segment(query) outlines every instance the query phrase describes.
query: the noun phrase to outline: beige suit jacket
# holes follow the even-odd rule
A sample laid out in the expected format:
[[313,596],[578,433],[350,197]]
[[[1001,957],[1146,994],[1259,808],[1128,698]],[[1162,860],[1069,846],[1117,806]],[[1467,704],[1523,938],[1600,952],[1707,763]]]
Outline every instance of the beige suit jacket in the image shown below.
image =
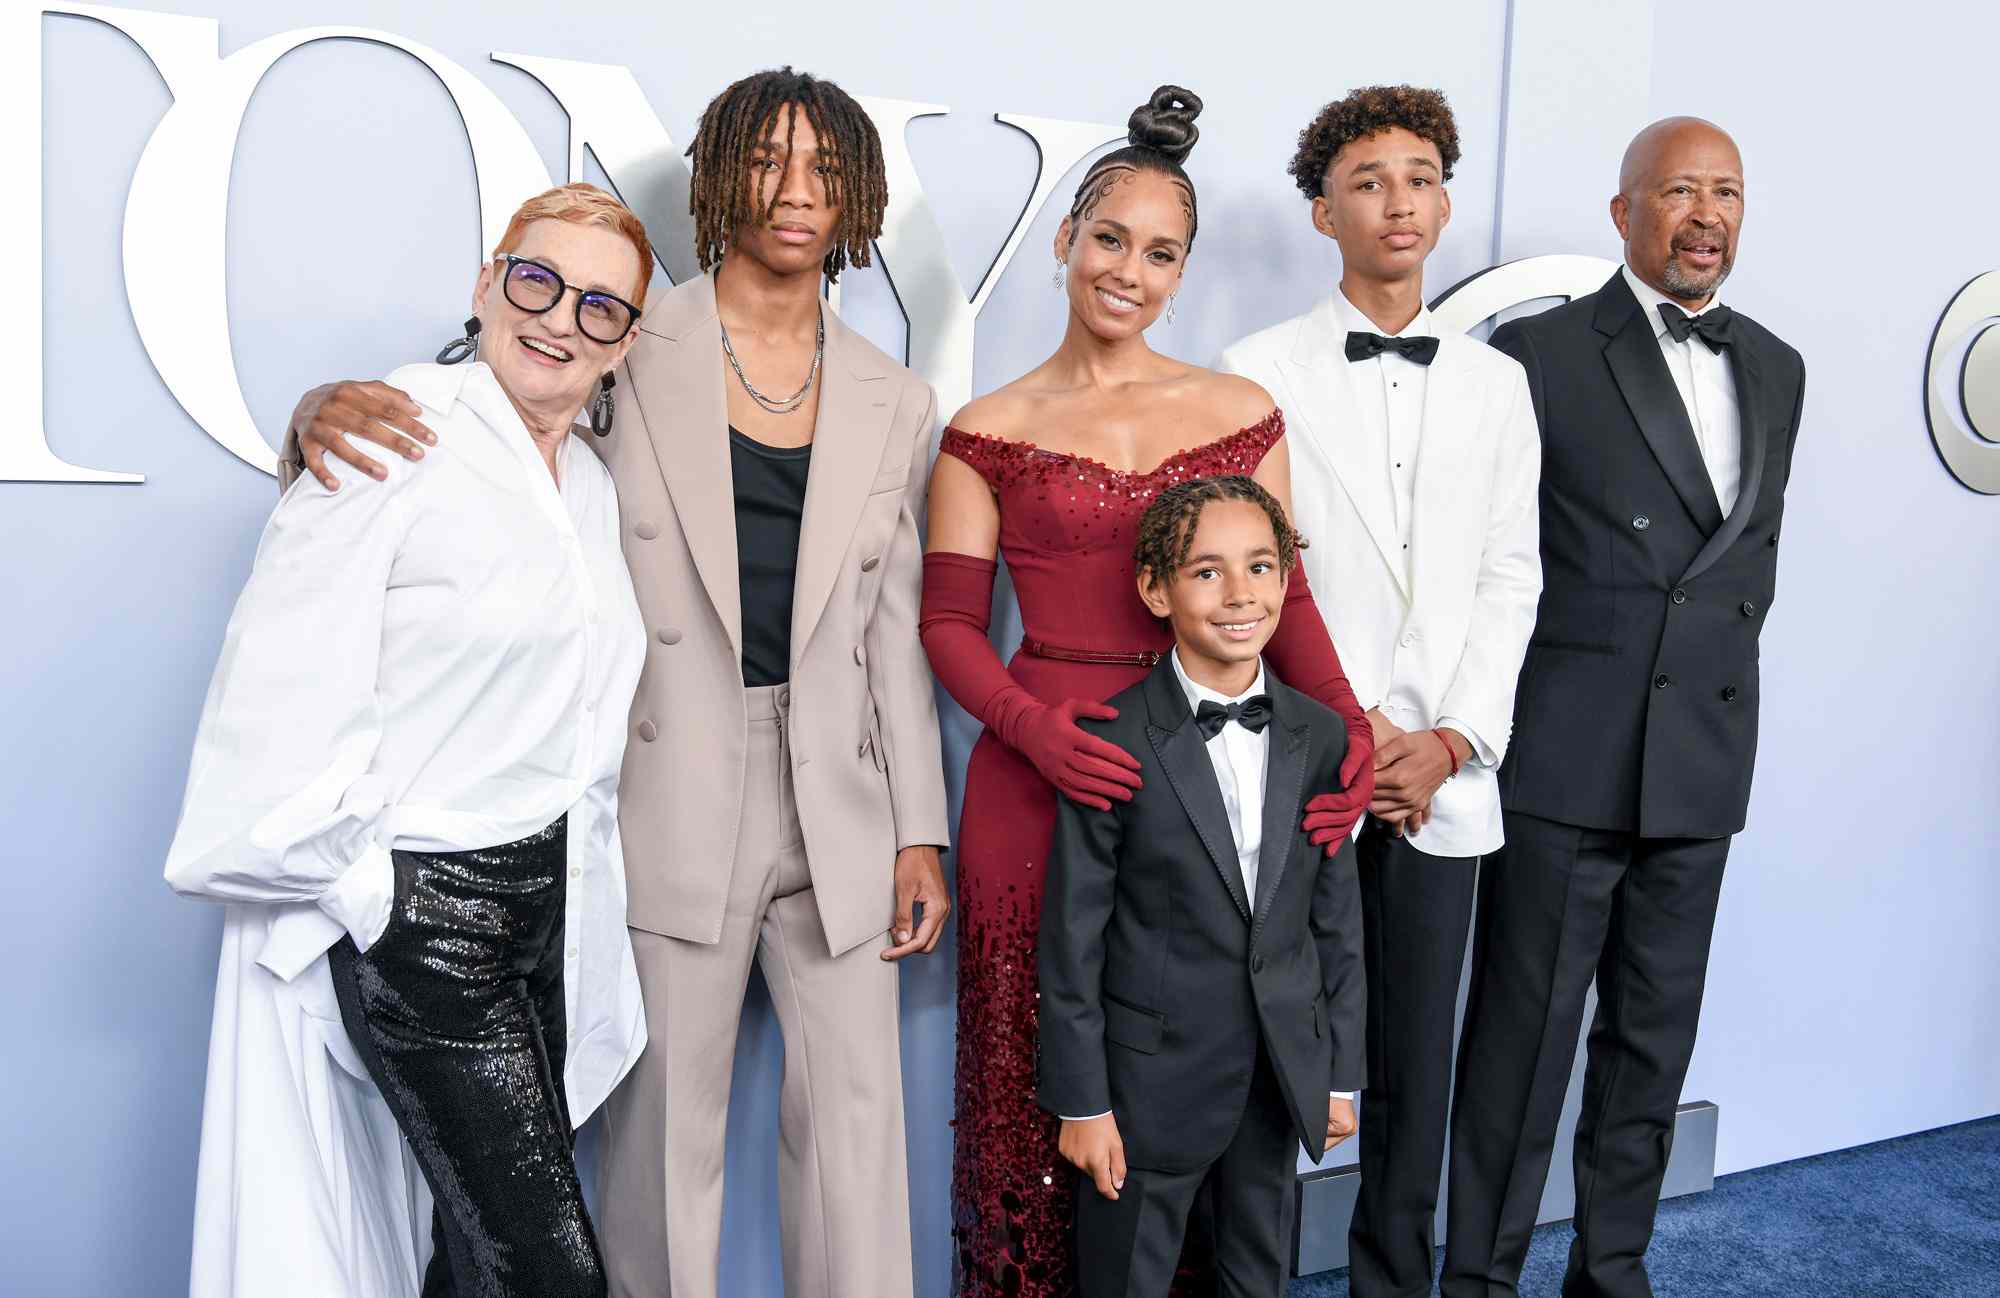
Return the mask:
[[[789,761],[819,912],[834,955],[886,932],[894,911],[893,861],[902,847],[948,843],[946,800],[932,678],[917,632],[922,546],[916,516],[924,495],[937,402],[928,385],[849,329],[829,309],[817,426],[799,544],[791,642]],[[704,276],[674,288],[649,306],[617,389],[622,396],[612,434],[592,441],[617,481],[625,552],[651,642],[632,714],[619,799],[632,927],[705,944],[718,941],[742,815],[775,811],[743,807],[747,726],[743,695],[738,560],[720,333],[712,278]]]
[[[947,809],[932,677],[917,632],[922,544],[916,517],[925,492],[937,400],[927,384],[848,328],[829,309],[819,408],[795,577],[788,752],[818,910],[835,956],[887,931],[894,911],[893,862],[901,847],[948,844]],[[619,802],[631,927],[703,944],[718,942],[741,821],[743,806],[747,733],[741,662],[742,634],[733,486],[718,318],[712,278],[705,276],[673,288],[649,305],[619,376],[615,428],[603,439],[579,432],[607,464],[617,486],[624,551],[648,634],[648,653],[629,720]],[[299,473],[297,442],[288,438],[279,476],[285,486]]]

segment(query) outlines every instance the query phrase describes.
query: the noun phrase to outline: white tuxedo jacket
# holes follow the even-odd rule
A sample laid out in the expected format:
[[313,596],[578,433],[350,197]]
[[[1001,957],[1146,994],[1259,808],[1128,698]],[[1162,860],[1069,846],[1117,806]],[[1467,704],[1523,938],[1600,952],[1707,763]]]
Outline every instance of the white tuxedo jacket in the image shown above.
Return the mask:
[[1294,524],[1310,543],[1301,557],[1353,688],[1361,701],[1410,731],[1449,723],[1467,732],[1476,756],[1440,787],[1432,803],[1433,819],[1410,843],[1435,856],[1474,856],[1496,850],[1503,840],[1496,772],[1510,737],[1517,680],[1535,619],[1541,584],[1538,515],[1540,440],[1524,372],[1513,359],[1462,334],[1446,333],[1428,375],[1413,494],[1410,554],[1406,566],[1401,555],[1385,437],[1369,433],[1358,412],[1360,366],[1345,358],[1346,330],[1330,296],[1310,312],[1244,338],[1226,349],[1216,367],[1260,381],[1285,412],[1292,454]]

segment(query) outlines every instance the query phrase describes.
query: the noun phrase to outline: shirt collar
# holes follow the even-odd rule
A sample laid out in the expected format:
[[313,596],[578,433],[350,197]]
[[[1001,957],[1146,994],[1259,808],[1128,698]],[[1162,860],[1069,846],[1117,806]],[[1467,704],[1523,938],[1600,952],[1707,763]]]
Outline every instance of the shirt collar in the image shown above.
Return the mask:
[[[1652,326],[1656,339],[1666,334],[1669,327],[1657,308],[1661,304],[1673,301],[1645,282],[1634,272],[1629,264],[1621,264],[1621,272]],[[1713,310],[1722,302],[1718,291],[1700,311],[1689,313],[1677,302],[1672,303],[1677,309],[1694,318]]]
[[[1382,333],[1377,325],[1345,296],[1344,290],[1336,286],[1331,299],[1335,318],[1340,327],[1347,332]],[[1423,306],[1412,320],[1401,330],[1386,337],[1424,337],[1437,336],[1428,306]]]
[[1264,691],[1265,685],[1265,674],[1260,658],[1256,675],[1252,683],[1243,693],[1232,696],[1222,694],[1193,680],[1185,671],[1177,647],[1169,654],[1174,673],[1189,702],[1191,710],[1198,709],[1200,702],[1208,701],[1223,705],[1239,702]]

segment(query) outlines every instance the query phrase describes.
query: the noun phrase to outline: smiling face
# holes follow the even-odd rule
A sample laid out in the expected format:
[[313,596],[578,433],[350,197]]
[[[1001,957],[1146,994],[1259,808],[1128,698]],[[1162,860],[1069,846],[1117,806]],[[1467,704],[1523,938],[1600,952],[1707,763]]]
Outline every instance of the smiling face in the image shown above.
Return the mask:
[[1705,305],[1732,270],[1744,211],[1743,166],[1732,138],[1711,124],[1695,119],[1668,119],[1643,130],[1628,149],[1621,169],[1620,192],[1611,202],[1611,215],[1624,242],[1627,262],[1642,281],[1693,311]]
[[1066,286],[1072,314],[1100,339],[1115,340],[1143,332],[1158,317],[1181,282],[1191,227],[1187,191],[1173,178],[1150,170],[1120,169],[1105,176],[1094,199],[1074,218],[1065,218],[1056,236],[1055,254],[1066,266]]
[[838,236],[841,207],[831,199],[829,183],[838,174],[839,162],[829,144],[824,148],[806,113],[788,103],[776,113],[744,163],[749,217],[733,234],[730,251],[748,257],[776,274],[819,273]]
[[1396,282],[1418,274],[1449,221],[1451,208],[1443,177],[1443,163],[1437,146],[1404,127],[1394,127],[1346,143],[1332,158],[1323,179],[1323,193],[1312,203],[1313,223],[1321,233],[1336,240],[1341,249],[1344,274],[1379,282]]
[[601,344],[584,335],[577,326],[578,291],[602,291],[640,306],[640,256],[630,240],[608,227],[546,218],[527,225],[510,252],[554,269],[570,287],[550,309],[537,315],[509,303],[502,283],[508,263],[497,257],[480,270],[473,307],[481,322],[479,358],[488,364],[514,404],[535,421],[561,427],[580,410],[601,377],[621,360],[638,335],[635,328],[616,344]]
[[1139,573],[1139,593],[1149,609],[1172,625],[1184,669],[1196,680],[1229,694],[1247,687],[1256,661],[1277,628],[1287,584],[1271,516],[1255,501],[1222,498],[1200,508],[1187,558],[1162,580],[1149,570]]

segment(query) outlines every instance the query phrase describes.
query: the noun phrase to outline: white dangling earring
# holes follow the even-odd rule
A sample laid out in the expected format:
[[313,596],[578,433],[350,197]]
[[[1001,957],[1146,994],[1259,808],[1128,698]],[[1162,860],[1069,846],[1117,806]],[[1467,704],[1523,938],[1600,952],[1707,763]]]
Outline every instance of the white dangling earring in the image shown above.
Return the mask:
[[1175,317],[1175,310],[1178,293],[1170,295],[1168,306],[1166,312],[1166,323],[1171,325]]
[[1066,276],[1066,263],[1059,259],[1051,281],[1053,287],[1059,290],[1063,288]]

